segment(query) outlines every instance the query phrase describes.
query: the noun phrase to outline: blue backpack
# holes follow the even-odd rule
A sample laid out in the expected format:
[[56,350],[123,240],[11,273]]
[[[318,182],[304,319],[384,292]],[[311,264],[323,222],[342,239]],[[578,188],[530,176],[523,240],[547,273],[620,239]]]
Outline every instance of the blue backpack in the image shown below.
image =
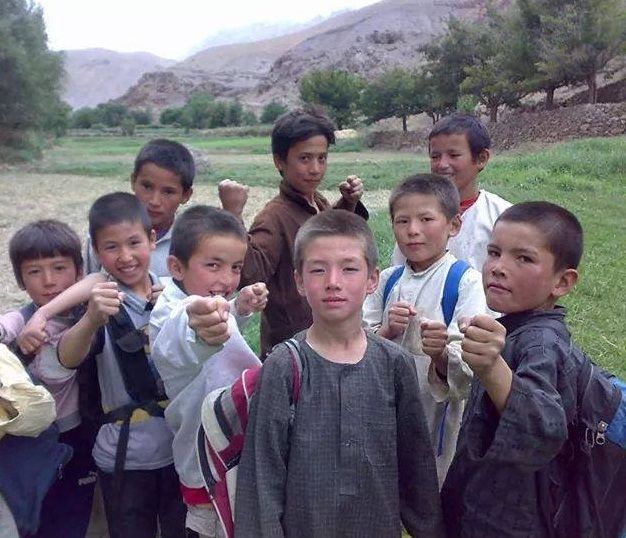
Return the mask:
[[570,340],[570,359],[575,361],[578,368],[576,413],[569,427],[568,440],[554,464],[540,474],[539,483],[540,501],[552,538],[624,538],[626,534],[626,382],[606,372],[596,365]]
[[[465,260],[456,260],[451,266],[447,274],[442,295],[441,305],[446,326],[450,326],[458,299],[460,282],[463,276],[471,266]],[[386,306],[391,292],[403,273],[405,265],[401,265],[394,268],[392,273],[386,282],[383,292],[383,308]],[[448,409],[448,401],[445,405],[439,429],[439,434],[437,456],[441,456],[443,452],[446,416]]]

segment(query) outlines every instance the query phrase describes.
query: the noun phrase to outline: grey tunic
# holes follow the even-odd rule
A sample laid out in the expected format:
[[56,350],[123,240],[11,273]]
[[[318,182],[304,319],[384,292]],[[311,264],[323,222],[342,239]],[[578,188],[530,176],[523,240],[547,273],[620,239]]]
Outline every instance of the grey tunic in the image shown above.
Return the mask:
[[261,381],[252,403],[238,478],[235,525],[236,537],[268,537],[400,537],[403,523],[412,536],[443,536],[442,523],[434,458],[430,447],[428,430],[419,396],[417,377],[412,357],[398,346],[370,333],[364,357],[357,364],[337,364],[323,358],[305,343],[303,332],[298,334],[303,356],[302,384],[295,419],[291,421],[290,401],[292,381],[292,366],[285,346],[278,346],[264,364]]

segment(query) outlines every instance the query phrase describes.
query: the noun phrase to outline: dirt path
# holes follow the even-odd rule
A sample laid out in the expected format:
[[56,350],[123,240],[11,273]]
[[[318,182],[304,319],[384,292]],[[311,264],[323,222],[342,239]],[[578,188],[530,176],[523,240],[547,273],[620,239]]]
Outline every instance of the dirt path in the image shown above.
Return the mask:
[[[86,216],[90,204],[104,193],[129,189],[128,182],[113,178],[97,178],[91,177],[26,173],[18,169],[0,171],[0,207],[4,208],[0,214],[0,296],[0,312],[22,304],[27,300],[26,294],[20,290],[15,283],[8,255],[8,241],[15,231],[30,221],[45,218],[55,218],[67,222],[79,233],[80,237],[85,237],[87,228]],[[244,216],[246,224],[250,224],[254,216],[275,193],[276,189],[265,187],[251,187]],[[218,204],[215,185],[200,184],[194,187],[193,203]],[[385,211],[389,192],[385,190],[366,192],[364,201],[370,211]],[[322,191],[331,201],[337,198],[336,192]]]

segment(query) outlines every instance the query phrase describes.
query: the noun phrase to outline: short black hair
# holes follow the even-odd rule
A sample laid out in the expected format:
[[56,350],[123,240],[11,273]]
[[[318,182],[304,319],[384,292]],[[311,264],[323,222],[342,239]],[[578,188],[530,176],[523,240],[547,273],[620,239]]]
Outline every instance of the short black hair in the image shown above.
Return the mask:
[[190,151],[183,145],[175,141],[164,139],[155,139],[150,141],[141,148],[135,160],[132,178],[135,179],[143,166],[148,163],[152,163],[161,168],[166,169],[180,177],[182,189],[185,193],[192,187],[195,174],[195,165],[193,157]]
[[105,227],[118,224],[124,222],[139,222],[149,238],[152,228],[152,224],[146,209],[136,196],[130,193],[124,192],[115,192],[99,197],[92,205],[88,213],[89,231],[91,242],[97,251],[97,233]]
[[491,144],[490,136],[486,128],[477,116],[469,114],[453,114],[443,118],[435,124],[428,136],[429,143],[434,137],[442,135],[465,135],[468,141],[473,160],[476,160],[481,152],[490,148]]
[[415,175],[408,177],[398,184],[393,190],[389,199],[389,213],[393,220],[395,205],[399,199],[405,196],[413,194],[431,195],[436,197],[442,211],[449,221],[456,215],[460,213],[460,198],[458,190],[456,186],[449,178],[435,174],[424,173]]
[[69,225],[54,219],[46,219],[29,223],[17,231],[12,237],[9,243],[9,255],[16,280],[21,289],[26,288],[21,274],[21,264],[26,261],[59,256],[71,258],[79,274],[83,267],[83,259],[80,239],[76,233]]
[[174,256],[184,264],[187,265],[191,257],[197,249],[199,244],[206,236],[219,235],[231,235],[247,243],[247,233],[242,223],[230,213],[224,210],[205,205],[195,205],[184,211],[176,220],[173,227],[170,249],[170,255]]
[[288,152],[291,147],[298,142],[309,139],[314,136],[321,135],[325,137],[329,145],[335,144],[334,124],[320,107],[310,106],[289,111],[282,115],[275,121],[271,137],[272,153],[277,156],[284,162],[287,158]]
[[304,261],[304,253],[306,248],[311,242],[320,237],[341,236],[360,239],[363,244],[363,252],[369,271],[373,271],[376,267],[378,262],[378,250],[372,232],[367,223],[362,217],[343,209],[331,209],[317,214],[305,222],[297,232],[294,245],[294,257],[293,261],[295,269],[300,272]]
[[506,209],[497,219],[495,225],[501,222],[509,222],[529,224],[535,227],[545,239],[545,246],[554,257],[556,271],[569,268],[576,269],[579,265],[583,252],[583,230],[581,224],[574,214],[562,207],[552,203],[543,201],[532,201],[516,204]]

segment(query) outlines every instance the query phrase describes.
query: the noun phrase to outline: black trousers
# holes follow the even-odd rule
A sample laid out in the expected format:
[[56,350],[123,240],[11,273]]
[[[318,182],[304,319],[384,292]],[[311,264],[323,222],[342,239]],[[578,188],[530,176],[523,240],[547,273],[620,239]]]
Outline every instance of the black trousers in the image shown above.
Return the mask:
[[172,464],[163,468],[152,470],[126,470],[123,474],[123,484],[120,496],[113,480],[113,474],[98,470],[109,530],[110,538],[154,538],[157,533],[157,520],[160,530],[160,537],[165,538],[184,538],[186,509],[181,496],[178,476]]

